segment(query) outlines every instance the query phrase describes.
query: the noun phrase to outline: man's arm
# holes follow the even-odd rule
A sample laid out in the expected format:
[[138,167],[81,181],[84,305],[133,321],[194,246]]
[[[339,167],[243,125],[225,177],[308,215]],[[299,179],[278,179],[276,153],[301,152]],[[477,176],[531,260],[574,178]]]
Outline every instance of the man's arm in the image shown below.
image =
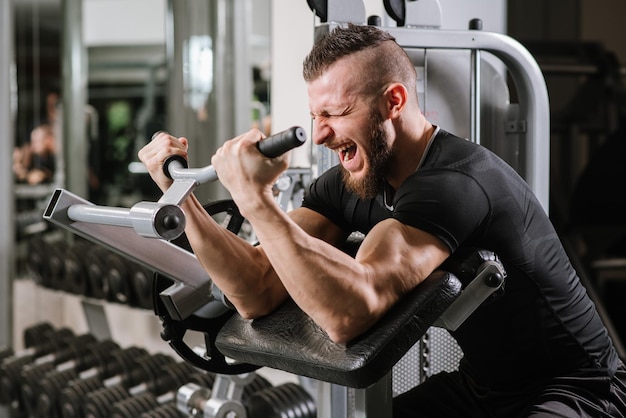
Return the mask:
[[[278,278],[264,253],[262,246],[254,246],[217,224],[213,218],[207,214],[201,203],[191,194],[181,205],[185,213],[186,222],[185,233],[198,260],[209,274],[215,283],[237,309],[242,316],[250,318],[262,316],[274,310],[288,295],[282,283]],[[139,152],[139,157],[147,168],[156,184],[165,192],[173,181],[163,174],[163,163],[169,156],[178,155],[187,159],[187,140],[183,138],[176,138],[161,132]],[[324,217],[306,209],[297,209],[291,213],[305,231],[329,242],[339,243],[346,235],[336,226]]]
[[279,165],[260,156],[254,145],[258,138],[253,132],[225,143],[212,160],[222,183],[230,192],[241,212],[251,224],[261,244],[264,254],[287,292],[301,308],[337,342],[346,342],[359,335],[370,327],[407,292],[420,283],[449,256],[449,249],[441,240],[432,235],[389,218],[377,224],[365,238],[354,259],[329,243],[329,238],[310,233],[301,226],[318,214],[303,207],[290,216],[283,212],[273,198],[271,186],[282,170]]
[[[289,295],[266,255],[263,244],[254,246],[216,223],[205,211],[194,196],[190,196],[183,205],[187,222],[185,232],[196,256],[216,284],[243,317],[252,318],[263,316],[271,312],[283,302]],[[345,240],[345,234],[325,217],[305,208],[298,208],[286,215],[279,207],[280,213],[293,219],[304,234],[312,234],[322,240],[337,244]]]
[[416,286],[441,264],[449,255],[449,250],[438,238],[392,219],[386,220],[376,225],[364,239],[354,258],[322,240],[306,233],[294,220],[269,205],[262,212],[251,216],[250,221],[270,263],[290,296],[335,342],[345,343],[364,332],[377,322],[403,295]]
[[[268,314],[289,296],[335,341],[344,343],[366,331],[401,297],[425,278],[446,259],[450,251],[438,238],[392,219],[385,220],[374,227],[364,240],[354,259],[336,247],[346,236],[340,228],[321,215],[309,209],[299,208],[287,214],[279,206],[272,195],[272,185],[287,165],[285,156],[269,160],[259,153],[255,145],[260,138],[259,131],[252,131],[227,143],[213,156],[212,163],[222,182],[254,229],[261,245],[256,247],[218,225],[206,212],[194,196],[190,196],[182,205],[187,222],[185,231],[197,257],[217,285],[234,305],[242,316],[252,318]],[[165,191],[171,182],[161,173],[163,160],[174,154],[186,157],[186,142],[162,134],[141,150],[140,157],[159,186]]]

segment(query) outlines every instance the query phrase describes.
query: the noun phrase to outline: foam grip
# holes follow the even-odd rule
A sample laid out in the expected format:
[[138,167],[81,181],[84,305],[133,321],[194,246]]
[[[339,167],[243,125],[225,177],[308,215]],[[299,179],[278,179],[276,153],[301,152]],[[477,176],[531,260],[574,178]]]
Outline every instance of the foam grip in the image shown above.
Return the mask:
[[168,178],[172,179],[172,177],[169,171],[169,166],[172,162],[177,161],[181,163],[184,168],[188,168],[188,164],[186,158],[185,160],[182,156],[176,155],[172,155],[165,160],[163,164],[163,170],[165,174]]
[[306,134],[303,128],[295,126],[283,131],[272,135],[258,142],[257,146],[262,154],[269,158],[274,158],[292,149],[302,145],[306,142]]

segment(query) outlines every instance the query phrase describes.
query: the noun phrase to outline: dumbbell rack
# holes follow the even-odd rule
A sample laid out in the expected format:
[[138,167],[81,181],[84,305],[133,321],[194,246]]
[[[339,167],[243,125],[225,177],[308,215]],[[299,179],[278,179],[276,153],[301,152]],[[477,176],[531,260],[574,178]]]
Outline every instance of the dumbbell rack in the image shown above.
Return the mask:
[[[88,261],[94,257],[111,267],[118,264],[120,260],[115,258],[116,254],[109,249],[82,239],[80,235],[72,237],[71,244],[66,242],[58,229],[47,235],[48,241],[37,242],[33,239],[29,253],[30,275],[33,280],[20,280],[15,291],[28,293],[31,300],[34,293],[37,300],[64,301],[83,310],[86,324],[80,323],[80,318],[71,318],[69,322],[78,321],[72,329],[87,329],[100,340],[110,339],[114,333],[118,334],[124,327],[124,320],[136,322],[143,321],[151,331],[142,336],[131,336],[130,343],[145,345],[160,354],[172,354],[171,348],[160,338],[150,339],[163,330],[153,312],[152,299],[153,295],[150,288],[150,306],[146,305],[145,296],[140,301],[129,295],[120,297],[102,292],[85,291],[87,286],[75,282],[74,278],[79,275],[75,270],[80,261]],[[304,187],[310,180],[310,170],[302,169],[289,169],[276,185],[276,200],[285,208],[297,205],[301,199]],[[163,241],[146,239],[138,236],[133,230],[123,229],[129,232],[130,243],[125,239],[120,240],[126,245],[145,245],[153,242],[163,245]],[[273,370],[271,376],[276,383],[292,380],[296,377],[279,372],[277,376]],[[206,388],[186,388],[188,395],[195,399],[206,393]],[[201,347],[204,342],[201,334],[193,334],[187,343]],[[302,396],[303,385],[298,385],[299,389],[285,388],[296,396]],[[213,408],[224,407],[224,400],[213,400]],[[69,203],[85,203],[80,199],[71,197]],[[183,255],[182,265],[188,264],[188,255]],[[117,322],[110,325],[112,312]],[[155,267],[151,259],[145,261],[149,266]],[[44,269],[42,265],[44,256],[48,264]],[[64,261],[66,270],[62,271]],[[137,263],[137,267],[145,267]],[[60,321],[67,324],[68,320]],[[206,275],[203,269],[201,274]]]
[[49,322],[40,322],[25,329],[22,337],[25,348],[19,351],[8,349],[0,350],[0,405],[10,409],[11,417],[50,418],[80,418],[86,416],[97,418],[117,417],[122,418],[184,418],[188,416],[226,416],[219,413],[224,405],[229,405],[230,410],[238,410],[241,417],[260,418],[289,415],[304,418],[315,418],[316,410],[313,400],[302,387],[289,382],[276,386],[260,375],[248,374],[231,378],[199,370],[169,355],[161,353],[153,354],[137,346],[123,348],[111,340],[98,340],[91,334],[76,334],[68,328],[54,328]]

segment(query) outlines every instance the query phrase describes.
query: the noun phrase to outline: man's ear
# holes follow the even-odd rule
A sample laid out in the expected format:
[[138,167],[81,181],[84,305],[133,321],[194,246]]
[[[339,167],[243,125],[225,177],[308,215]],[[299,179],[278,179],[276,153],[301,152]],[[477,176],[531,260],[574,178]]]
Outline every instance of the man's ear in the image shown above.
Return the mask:
[[403,84],[399,83],[393,83],[388,86],[383,95],[385,99],[385,112],[389,118],[395,119],[399,116],[406,105],[408,100],[408,92],[406,88]]

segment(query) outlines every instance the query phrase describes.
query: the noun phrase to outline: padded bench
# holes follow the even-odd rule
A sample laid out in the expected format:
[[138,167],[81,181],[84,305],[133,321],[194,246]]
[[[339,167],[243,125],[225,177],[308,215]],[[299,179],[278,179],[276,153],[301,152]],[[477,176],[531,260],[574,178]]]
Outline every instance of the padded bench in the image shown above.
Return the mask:
[[[462,316],[467,317],[484,300],[503,286],[505,271],[494,254],[488,251],[474,250],[468,253],[456,255],[434,272],[398,303],[370,330],[346,345],[334,343],[293,301],[288,301],[271,314],[259,319],[247,320],[235,314],[226,322],[217,335],[215,343],[221,353],[237,361],[273,368],[323,381],[353,388],[366,388],[381,379],[449,308],[454,305],[456,311],[462,311]],[[489,289],[477,298],[476,292],[469,292],[465,302],[461,296],[467,287],[472,285]],[[459,301],[466,307],[459,309]]]

